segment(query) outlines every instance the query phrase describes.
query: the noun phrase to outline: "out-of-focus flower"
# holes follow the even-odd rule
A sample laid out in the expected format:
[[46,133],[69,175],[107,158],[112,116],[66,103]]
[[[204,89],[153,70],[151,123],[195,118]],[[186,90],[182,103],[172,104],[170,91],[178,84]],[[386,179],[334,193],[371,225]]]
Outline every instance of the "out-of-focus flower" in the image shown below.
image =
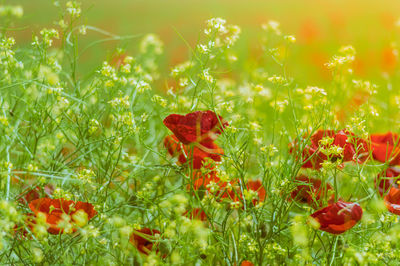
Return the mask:
[[[94,217],[98,213],[94,209],[93,205],[89,203],[79,201],[75,202],[71,200],[59,199],[42,198],[31,201],[29,204],[30,208],[36,216],[40,213],[46,214],[46,222],[49,226],[48,231],[51,234],[55,234],[64,233],[64,229],[59,226],[60,222],[64,220],[65,214],[72,221],[73,225],[81,227],[89,220]],[[77,229],[73,226],[72,230],[74,233]],[[86,220],[83,224],[81,220]]]
[[33,228],[35,224],[36,223],[34,214],[32,213],[27,213],[23,224],[19,224],[15,225],[14,229],[14,233],[18,236],[28,237],[28,232],[25,228],[29,228],[30,231],[33,231]]
[[203,221],[207,221],[207,216],[205,212],[200,208],[194,208],[190,211],[186,211],[183,215],[190,218],[191,219],[197,219]]
[[153,249],[158,253],[159,252],[158,248],[158,244],[154,242],[161,234],[160,230],[146,228],[142,228],[142,229],[134,231],[130,237],[130,241],[142,254],[149,255]]
[[54,190],[54,189],[53,185],[49,184],[46,185],[42,187],[37,186],[33,188],[29,188],[27,189],[19,195],[17,197],[19,202],[23,204],[28,204],[32,201],[40,198],[45,197],[51,196]]
[[323,203],[323,198],[325,198],[328,193],[328,191],[332,190],[332,186],[328,183],[322,184],[322,181],[317,179],[308,177],[303,175],[298,176],[294,179],[299,185],[291,193],[291,199],[302,203],[306,203],[314,207],[320,207]]
[[193,190],[203,190],[215,196],[218,201],[222,201],[224,199],[231,201],[238,201],[238,193],[240,192],[240,188],[238,186],[238,180],[234,180],[227,182],[220,179],[218,175],[217,171],[211,171],[205,174],[200,171],[194,171],[193,176]]
[[396,68],[398,62],[399,54],[398,49],[395,48],[397,47],[390,46],[389,47],[385,47],[382,52],[382,54],[381,65],[383,70],[389,73],[393,73]]

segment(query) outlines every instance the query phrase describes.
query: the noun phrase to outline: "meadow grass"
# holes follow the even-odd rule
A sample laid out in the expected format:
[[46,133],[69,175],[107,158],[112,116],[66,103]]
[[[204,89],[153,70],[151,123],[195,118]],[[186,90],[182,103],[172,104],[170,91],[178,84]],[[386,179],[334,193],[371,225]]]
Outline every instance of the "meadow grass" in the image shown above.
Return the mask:
[[[249,63],[235,46],[241,32],[240,28],[220,18],[211,18],[200,30],[197,46],[190,46],[180,32],[175,35],[191,50],[188,59],[173,67],[168,75],[158,69],[164,49],[162,40],[155,34],[119,36],[96,27],[82,24],[82,7],[77,1],[56,1],[60,16],[56,23],[33,34],[31,44],[16,44],[13,37],[14,21],[24,14],[21,6],[0,6],[1,25],[0,44],[0,193],[0,264],[7,265],[239,265],[246,261],[259,265],[343,265],[397,265],[400,261],[397,251],[400,232],[398,216],[389,212],[374,185],[374,178],[389,165],[372,160],[372,153],[362,154],[361,147],[356,145],[355,156],[367,156],[367,160],[355,162],[345,161],[342,147],[333,146],[330,138],[323,138],[329,148],[323,151],[327,158],[320,169],[304,169],[302,151],[310,145],[310,136],[319,129],[347,130],[364,139],[377,132],[388,131],[398,132],[400,99],[396,72],[383,78],[378,86],[353,74],[352,65],[357,55],[353,46],[338,47],[338,51],[325,66],[331,72],[331,83],[324,88],[300,83],[290,73],[288,64],[291,50],[296,46],[296,37],[285,33],[277,21],[269,21],[259,27],[262,52],[257,61]],[[215,142],[224,152],[220,162],[208,159],[201,169],[195,169],[189,157],[184,164],[169,154],[163,143],[165,137],[172,134],[162,121],[171,114],[187,114],[200,110],[210,110],[229,123]],[[319,208],[292,198],[292,191],[304,183],[295,179],[302,174],[331,184],[333,189],[321,198],[320,207],[328,206],[330,197],[360,204],[363,210],[362,219],[346,232],[336,235],[318,229],[320,225],[309,216]],[[87,202],[93,205],[97,213],[92,218],[87,213],[61,216],[58,226],[62,231],[57,234],[48,233],[49,225],[45,215],[35,213],[35,223],[28,222],[32,209],[24,199],[31,190],[37,190],[40,197]],[[104,62],[92,70],[78,71],[82,55],[98,43],[110,40],[135,43],[137,53],[130,55],[121,46],[104,56]],[[153,242],[153,249],[144,255],[133,242],[133,233]],[[201,188],[197,188],[195,174],[206,177],[216,173],[223,184],[211,182]],[[247,185],[249,181],[259,179],[266,194],[264,199]],[[94,32],[105,37],[85,46],[81,46],[81,39]],[[206,221],[191,218],[188,214],[198,207],[206,214]],[[154,237],[140,232],[143,227],[158,230]],[[236,193],[234,200],[219,190]],[[193,152],[196,146],[188,145]],[[50,206],[49,216],[55,206]]]

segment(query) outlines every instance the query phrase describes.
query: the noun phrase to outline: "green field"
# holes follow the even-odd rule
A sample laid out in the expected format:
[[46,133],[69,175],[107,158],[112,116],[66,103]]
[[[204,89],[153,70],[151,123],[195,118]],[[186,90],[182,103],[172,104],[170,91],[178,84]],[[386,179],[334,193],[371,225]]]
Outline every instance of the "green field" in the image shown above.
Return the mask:
[[76,1],[14,0],[0,3],[0,265],[340,265],[399,265],[400,174],[400,102],[398,48],[400,29],[400,2],[386,0],[381,1],[253,0],[246,1],[208,0],[202,1],[154,0]]

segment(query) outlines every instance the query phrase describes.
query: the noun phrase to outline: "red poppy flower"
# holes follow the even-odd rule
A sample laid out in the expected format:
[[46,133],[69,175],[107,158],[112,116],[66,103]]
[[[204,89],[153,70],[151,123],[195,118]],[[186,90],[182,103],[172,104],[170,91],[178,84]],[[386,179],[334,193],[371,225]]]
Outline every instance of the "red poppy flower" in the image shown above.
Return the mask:
[[159,252],[157,243],[155,243],[155,235],[161,235],[161,232],[155,229],[143,228],[141,229],[133,232],[131,236],[130,237],[130,241],[138,250],[140,252],[146,255],[150,254],[154,247],[157,254]]
[[225,128],[228,124],[221,116],[217,116],[214,112],[210,111],[197,111],[192,113],[185,115],[172,114],[166,117],[163,121],[166,127],[170,129],[178,139],[181,142],[186,145],[191,143],[196,142],[204,144],[214,141],[218,135],[222,133],[224,126]]
[[352,203],[346,202],[339,200],[339,201],[315,212],[310,216],[315,219],[320,225],[319,229],[333,234],[340,234],[352,228],[357,222],[361,220],[362,216],[362,209],[358,203]]
[[303,175],[301,175],[295,178],[296,183],[300,183],[291,193],[291,199],[302,203],[306,203],[314,207],[320,207],[322,203],[322,199],[327,195],[329,190],[332,190],[332,186],[328,183],[322,185],[322,181],[317,179],[308,177]]
[[193,163],[193,169],[200,169],[203,165],[207,158],[211,158],[213,160],[217,162],[221,161],[221,155],[225,153],[223,151],[219,146],[212,142],[205,144],[207,145],[197,144],[191,148],[191,146],[182,144],[174,135],[170,135],[164,138],[164,145],[167,149],[169,154],[172,156],[177,156],[179,163],[184,164],[188,162],[188,161]]
[[38,199],[42,197],[51,196],[54,190],[54,188],[51,184],[47,184],[49,185],[45,185],[42,189],[41,187],[37,186],[34,188],[28,188],[17,197],[19,202],[23,204],[28,204],[32,201]]
[[262,184],[261,180],[259,179],[255,180],[249,180],[247,184],[247,190],[249,190],[257,192],[258,196],[258,199],[253,199],[252,202],[254,206],[259,202],[263,202],[265,200],[266,196],[266,191]]
[[28,235],[28,231],[26,230],[27,226],[31,232],[33,229],[33,227],[36,223],[35,217],[33,213],[28,213],[25,218],[24,225],[15,225],[13,229],[14,229],[14,233],[15,233],[19,236],[27,237]]
[[387,208],[390,212],[395,214],[400,215],[400,189],[396,186],[392,186],[389,191],[384,198],[384,202]]
[[[74,214],[80,211],[84,211],[87,215],[87,219],[89,220],[94,217],[97,213],[94,209],[93,205],[89,203],[80,201],[76,202],[70,200],[60,199],[41,198],[32,201],[28,204],[30,208],[36,216],[39,213],[44,213],[46,216],[46,221],[49,226],[48,232],[52,234],[56,234],[63,233],[63,229],[58,226],[58,224],[62,219],[62,215],[65,214],[71,216],[73,223],[78,222],[75,219]],[[73,228],[74,233],[77,228]]]
[[186,211],[183,215],[188,217],[193,220],[194,219],[200,220],[203,221],[207,221],[207,216],[205,212],[200,208],[193,208],[190,212]]
[[377,176],[374,181],[375,185],[377,188],[380,195],[383,196],[387,193],[391,186],[393,186],[398,178],[397,178],[400,174],[400,169],[393,167],[389,167],[384,171]]
[[378,161],[383,162],[387,162],[391,165],[400,165],[400,135],[393,133],[389,132],[384,134],[373,134],[370,136],[371,142],[371,147],[373,158]]
[[[206,173],[202,173],[202,171],[196,170],[198,171],[193,171],[192,177],[193,183],[193,189],[196,190],[202,189],[207,189],[208,185],[212,182],[218,183],[220,180],[218,176],[216,171],[210,171]],[[188,189],[190,189],[190,186],[188,186]]]
[[[200,171],[193,171],[193,190],[199,190],[203,189],[209,193],[214,195],[218,200],[227,199],[234,201],[238,201],[238,192],[241,190],[238,186],[238,180],[233,180],[229,182],[225,182],[220,180],[218,176],[216,171],[211,171],[205,174]],[[214,186],[211,184],[214,183]]]
[[253,266],[255,265],[251,262],[246,260],[244,261],[242,261],[241,266]]
[[[304,163],[302,167],[307,168],[312,168],[317,169],[321,168],[324,161],[328,160],[328,156],[323,153],[321,149],[327,149],[331,145],[337,146],[343,149],[343,153],[340,155],[330,156],[330,161],[335,161],[338,159],[342,159],[343,162],[352,161],[362,162],[361,157],[365,159],[366,158],[365,154],[368,153],[368,146],[366,141],[358,137],[354,134],[345,130],[340,130],[336,132],[332,130],[319,130],[310,137],[311,143],[306,145],[306,146],[302,153],[303,161]],[[326,137],[334,138],[330,145],[325,145],[321,144],[321,140]],[[290,152],[293,152],[296,145],[296,143],[291,146]],[[355,157],[359,155],[360,158]]]

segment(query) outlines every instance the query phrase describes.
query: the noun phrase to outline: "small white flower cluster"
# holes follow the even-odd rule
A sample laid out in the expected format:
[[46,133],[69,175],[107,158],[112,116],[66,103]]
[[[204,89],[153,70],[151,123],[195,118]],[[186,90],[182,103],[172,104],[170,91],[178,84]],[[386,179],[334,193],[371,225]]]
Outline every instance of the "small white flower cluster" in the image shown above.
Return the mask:
[[305,93],[309,95],[314,95],[312,96],[317,95],[323,97],[323,96],[327,96],[327,94],[325,90],[321,88],[313,86],[308,86],[304,91]]
[[143,80],[139,80],[141,81],[134,82],[135,87],[136,85],[136,89],[139,93],[143,93],[144,91],[151,90],[151,87],[149,83]]
[[224,47],[228,48],[235,44],[238,39],[240,35],[241,30],[238,26],[234,25],[228,25],[224,19],[220,18],[213,18],[207,21],[207,27],[204,32],[208,36],[211,38],[207,45],[199,45],[198,48],[200,52],[206,47],[207,47],[206,51],[213,50],[216,48],[220,48]]
[[15,6],[8,5],[6,6],[0,6],[0,16],[12,16],[17,18],[21,18],[23,15],[23,7],[19,5]]
[[274,84],[277,84],[281,85],[286,83],[286,79],[284,77],[276,75],[274,75],[270,77],[269,76],[268,81],[269,81]]
[[215,80],[211,74],[209,73],[210,69],[208,68],[206,69],[204,69],[200,75],[200,78],[205,81],[209,83],[214,83]]
[[296,40],[295,36],[291,35],[287,35],[283,37],[285,38],[284,39],[289,43],[295,43],[296,41]]
[[95,119],[91,119],[89,123],[89,128],[88,130],[89,134],[92,134],[97,131],[100,127],[100,123]]
[[22,62],[18,61],[15,57],[15,53],[12,49],[12,48],[15,44],[15,39],[11,37],[1,37],[1,34],[0,37],[0,69],[2,73],[5,80],[11,80],[11,72],[12,72],[16,69],[23,69],[24,66]]
[[[368,138],[368,134],[366,130],[366,120],[362,117],[359,116],[362,114],[356,114],[355,116],[350,118],[350,122],[352,122],[348,125],[346,125],[346,129],[347,128],[352,132],[361,132],[363,136],[364,137]],[[361,113],[363,113],[362,111]]]
[[227,33],[226,22],[226,20],[221,18],[213,18],[207,21],[207,29],[205,29],[205,34],[208,35],[209,35],[213,32],[217,32],[223,34]]
[[103,65],[100,71],[100,72],[103,76],[108,77],[114,79],[116,79],[116,72],[115,68],[112,67],[109,63],[105,61],[104,63],[103,61]]
[[162,97],[159,95],[155,95],[150,99],[154,102],[165,108],[167,105],[167,100]]
[[324,89],[317,87],[313,86],[309,86],[304,89],[300,88],[297,88],[296,91],[297,94],[302,96],[304,100],[303,109],[306,110],[311,110],[315,109],[315,106],[320,106],[320,104],[323,104],[327,102],[327,93]]
[[247,234],[243,234],[240,236],[239,243],[243,249],[247,252],[254,252],[258,251],[258,245],[255,239],[249,235]]
[[171,75],[176,78],[182,75],[191,68],[193,67],[193,63],[191,61],[187,61],[185,62],[175,66],[171,71]]
[[63,88],[59,87],[51,87],[47,89],[47,94],[51,94],[57,96],[61,96],[61,94],[63,90]]
[[71,15],[72,18],[79,18],[81,14],[81,4],[79,2],[75,1],[68,1],[66,4],[66,8],[67,12]]
[[280,28],[280,23],[277,21],[271,20],[264,24],[262,25],[262,29],[268,32],[270,32],[276,35],[280,36],[282,34]]
[[344,150],[343,148],[336,145],[331,145],[328,149],[321,148],[321,152],[328,156],[334,156],[334,157],[338,156],[342,157],[343,155]]
[[123,77],[122,79],[118,78],[117,74],[116,69],[107,62],[105,61],[102,66],[102,67],[99,72],[105,79],[105,81],[104,85],[107,87],[113,87],[115,84],[115,82],[119,82],[122,84],[126,83],[127,82],[125,78]]
[[328,69],[333,70],[351,63],[354,62],[356,53],[354,47],[349,45],[350,46],[344,46],[339,49],[339,55],[334,55],[331,60],[327,63],[324,65],[326,65]]
[[45,28],[40,31],[41,38],[42,36],[42,40],[41,43],[38,36],[34,36],[33,39],[32,45],[38,47],[42,44],[43,44],[44,48],[48,48],[52,46],[53,42],[53,39],[59,39],[59,34],[57,30],[55,29],[47,29]]
[[355,88],[360,89],[360,90],[368,92],[371,95],[373,95],[377,93],[377,89],[378,87],[377,85],[370,82],[371,81],[366,81],[353,79],[352,82],[353,83]]
[[260,150],[267,155],[270,156],[270,157],[275,155],[278,151],[278,150],[273,144],[269,144],[271,145],[261,147]]
[[269,100],[272,96],[271,89],[260,84],[258,84],[253,88],[257,93],[258,91],[258,94],[264,97]]
[[142,40],[140,44],[140,52],[144,54],[151,52],[156,53],[154,54],[158,55],[162,54],[163,50],[163,43],[157,35],[153,34],[147,34]]
[[264,249],[265,249],[266,258],[270,259],[274,259],[278,257],[279,256],[286,256],[286,249],[282,248],[277,242],[273,242],[267,244]]
[[288,100],[284,99],[285,100],[277,100],[276,102],[272,102],[269,104],[277,110],[277,111],[282,112],[284,111],[289,104]]
[[111,106],[116,107],[126,108],[126,109],[130,107],[129,99],[129,95],[127,95],[123,97],[117,97],[112,100],[108,102],[109,104],[110,102]]
[[84,182],[89,184],[93,183],[93,180],[96,175],[95,174],[92,169],[81,169],[77,175],[77,179],[78,179]]

